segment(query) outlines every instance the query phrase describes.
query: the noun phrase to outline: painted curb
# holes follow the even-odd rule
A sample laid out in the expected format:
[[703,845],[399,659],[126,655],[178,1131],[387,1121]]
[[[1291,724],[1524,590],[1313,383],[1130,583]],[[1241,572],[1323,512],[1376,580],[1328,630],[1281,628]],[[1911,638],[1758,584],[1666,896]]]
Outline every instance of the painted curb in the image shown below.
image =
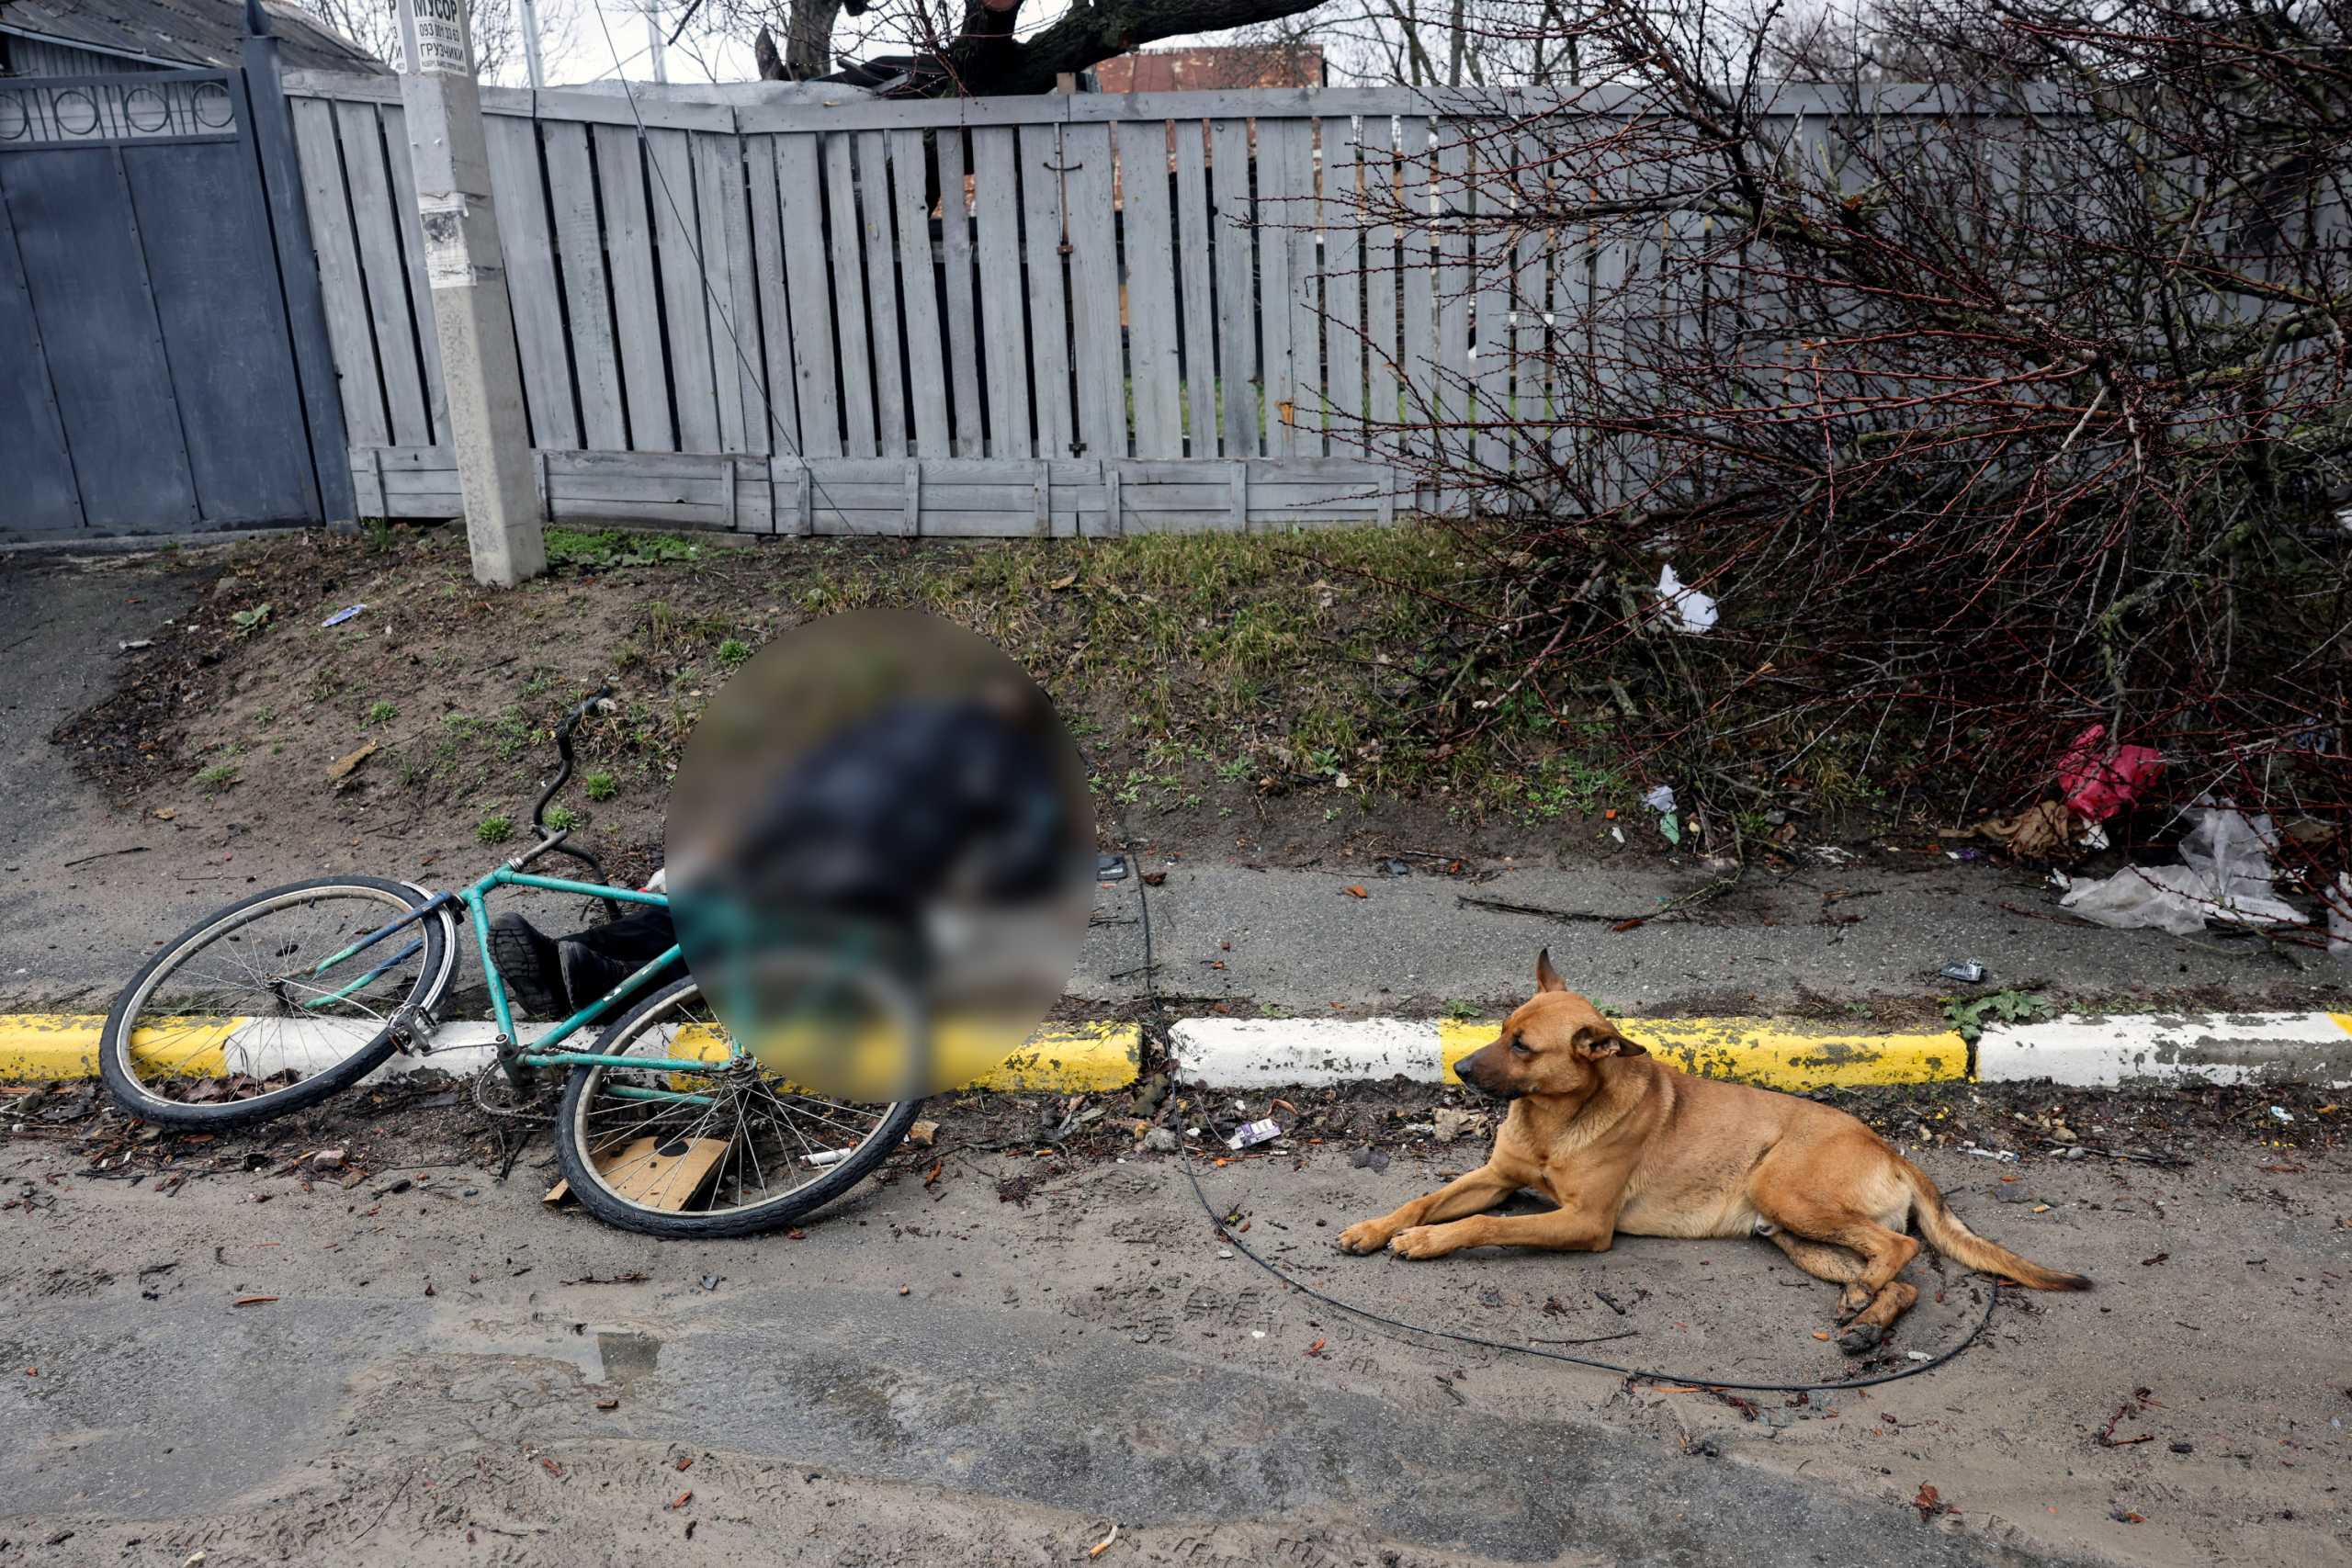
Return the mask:
[[[1091,1092],[1132,1086],[1141,1072],[1141,1029],[1132,1021],[1091,1021],[1052,1025],[1039,1031],[1018,1051],[969,1087],[1012,1092]],[[0,1016],[0,1080],[57,1080],[96,1077],[103,1015],[18,1014]],[[366,1081],[375,1082],[429,1069],[460,1075],[473,1071],[494,1057],[495,1024],[456,1021],[441,1027],[429,1056],[395,1055]],[[526,1044],[546,1032],[548,1026],[526,1024],[517,1031]]]
[[2352,1087],[2352,1013],[2305,1013],[2157,1015],[2063,1018],[1986,1027],[1978,1043],[1977,1070],[1980,1081],[2001,1082],[2044,1078],[2068,1086],[2105,1086],[2131,1080],[2174,1081],[2194,1077],[2220,1084],[2300,1084],[2329,1088]]
[[[1313,1086],[1402,1076],[1410,1081],[1459,1083],[1453,1065],[1496,1037],[1497,1021],[1430,1020],[1246,1020],[1196,1017],[1172,1025],[1171,1042],[1184,1078],[1232,1089]],[[1741,1018],[1621,1021],[1625,1032],[1686,1072],[1791,1089],[1965,1079],[1968,1075],[1969,1047],[1957,1032],[1883,1034],[1802,1022]]]

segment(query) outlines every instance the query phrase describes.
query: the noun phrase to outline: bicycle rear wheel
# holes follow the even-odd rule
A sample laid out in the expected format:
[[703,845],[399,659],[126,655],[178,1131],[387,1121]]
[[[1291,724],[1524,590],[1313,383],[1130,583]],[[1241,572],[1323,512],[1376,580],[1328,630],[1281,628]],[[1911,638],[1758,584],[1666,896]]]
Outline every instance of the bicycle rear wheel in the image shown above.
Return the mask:
[[118,1104],[128,1113],[164,1126],[215,1127],[263,1121],[321,1101],[356,1082],[392,1055],[394,1021],[406,1010],[429,1008],[446,987],[454,953],[437,914],[339,959],[343,949],[415,909],[422,897],[405,884],[349,874],[314,879],[270,889],[208,916],[164,948],[119,995],[106,1022],[99,1050],[100,1074]]
[[690,977],[646,998],[598,1038],[594,1055],[708,1062],[707,1068],[582,1066],[572,1069],[558,1115],[555,1135],[559,1167],[571,1192],[595,1217],[623,1228],[669,1238],[739,1236],[778,1228],[845,1193],[899,1145],[922,1101],[866,1105],[803,1093],[733,1049],[732,1041]]

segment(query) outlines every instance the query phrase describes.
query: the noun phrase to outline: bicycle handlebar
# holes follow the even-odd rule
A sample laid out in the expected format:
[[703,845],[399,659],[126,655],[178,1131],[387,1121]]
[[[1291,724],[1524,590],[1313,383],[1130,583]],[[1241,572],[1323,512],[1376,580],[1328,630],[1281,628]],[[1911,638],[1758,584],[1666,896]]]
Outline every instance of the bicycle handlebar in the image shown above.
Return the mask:
[[[599,704],[613,694],[608,682],[578,705],[557,726],[554,736],[560,760],[558,773],[542,792],[534,806],[530,822],[542,843],[529,853],[534,857],[549,852],[580,861],[591,868],[599,882],[606,879],[600,862],[593,853],[560,843],[566,831],[550,831],[544,820],[545,809],[573,773],[572,734],[582,718]],[[618,919],[622,912],[617,901],[604,898],[608,919]]]

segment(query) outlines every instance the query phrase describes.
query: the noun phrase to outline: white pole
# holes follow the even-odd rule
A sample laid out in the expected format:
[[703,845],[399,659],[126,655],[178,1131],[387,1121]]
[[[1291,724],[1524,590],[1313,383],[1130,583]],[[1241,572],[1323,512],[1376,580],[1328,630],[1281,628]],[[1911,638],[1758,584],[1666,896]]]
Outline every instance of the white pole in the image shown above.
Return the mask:
[[508,587],[545,571],[546,560],[534,457],[528,437],[510,303],[490,176],[467,0],[397,0],[406,57],[401,85],[425,264],[474,576],[482,583]]
[[666,85],[669,79],[667,73],[663,34],[660,13],[660,0],[643,0],[649,33],[649,43],[653,81]]
[[520,19],[529,87],[537,90],[546,86],[536,0],[519,0]]

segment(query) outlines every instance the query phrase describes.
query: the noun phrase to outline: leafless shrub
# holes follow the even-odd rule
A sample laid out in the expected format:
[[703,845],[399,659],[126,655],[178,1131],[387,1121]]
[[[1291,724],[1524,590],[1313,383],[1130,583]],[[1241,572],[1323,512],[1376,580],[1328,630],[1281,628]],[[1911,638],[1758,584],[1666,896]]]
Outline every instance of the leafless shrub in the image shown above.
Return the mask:
[[[1514,628],[1514,689],[1567,719],[1629,721],[1652,767],[1697,768],[1702,794],[1724,811],[1753,805],[1824,769],[1918,785],[1945,811],[2007,806],[2035,797],[2081,731],[2165,749],[2176,796],[2211,792],[2352,830],[2346,737],[2352,434],[2346,327],[2352,320],[2352,46],[2335,6],[2257,0],[2211,9],[2157,0],[1922,0],[1878,17],[1860,44],[1834,51],[1770,13],[1738,29],[1621,0],[1526,12],[1587,74],[1451,122],[1464,169],[1434,188],[1373,179],[1363,215],[1454,247],[1462,266],[1437,301],[1472,311],[1476,355],[1369,435],[1439,490],[1479,504],[1464,545],[1550,585],[1550,614]],[[1665,563],[1723,604],[1723,623],[1704,637],[1668,631],[1654,585]],[[1596,691],[1598,658],[1622,670],[1630,652],[1652,675],[1637,693]]]

